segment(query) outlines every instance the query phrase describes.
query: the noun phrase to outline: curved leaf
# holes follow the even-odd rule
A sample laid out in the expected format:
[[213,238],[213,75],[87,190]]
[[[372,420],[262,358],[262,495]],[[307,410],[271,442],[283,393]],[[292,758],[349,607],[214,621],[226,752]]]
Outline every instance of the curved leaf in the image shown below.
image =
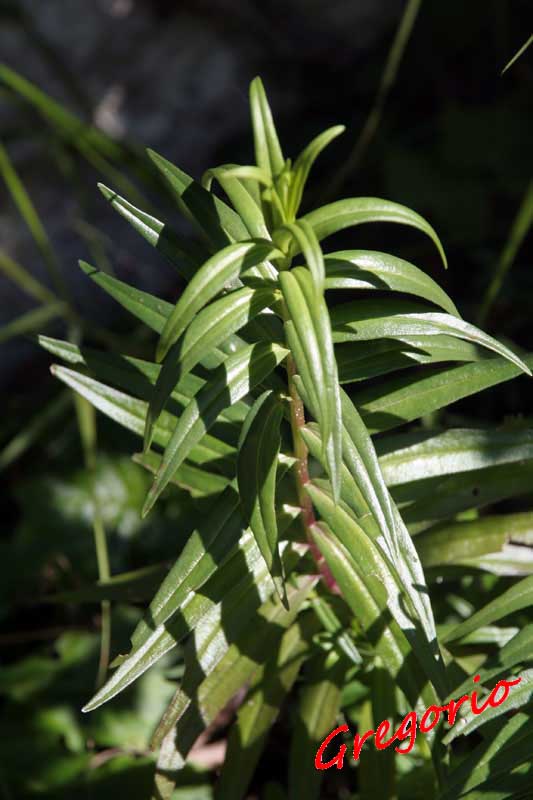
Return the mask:
[[358,382],[421,364],[433,364],[449,361],[476,361],[492,357],[482,347],[450,336],[440,334],[432,336],[403,336],[399,339],[382,339],[369,341],[343,343],[334,347],[339,373],[339,382],[343,383]]
[[386,299],[379,300],[361,300],[335,307],[330,315],[334,342],[362,341],[389,337],[393,338],[408,336],[445,334],[461,338],[488,349],[508,359],[527,374],[532,375],[529,367],[509,349],[472,325],[450,315],[437,312],[426,311],[424,305]]
[[303,218],[311,224],[320,240],[348,227],[370,222],[388,222],[397,223],[413,227],[421,231],[431,238],[437,248],[445,267],[447,263],[442,245],[435,231],[429,223],[417,213],[406,207],[397,203],[377,198],[367,197],[340,200],[323,206],[306,214]]
[[345,131],[345,125],[336,125],[324,131],[313,139],[304,149],[295,160],[289,198],[289,211],[290,217],[295,217],[300,206],[305,185],[310,171],[315,161],[325,147],[337,137]]
[[432,302],[454,316],[461,317],[454,303],[433,279],[409,262],[386,253],[366,250],[348,250],[326,254],[325,261],[326,278],[325,289],[364,289],[389,290],[408,293]]

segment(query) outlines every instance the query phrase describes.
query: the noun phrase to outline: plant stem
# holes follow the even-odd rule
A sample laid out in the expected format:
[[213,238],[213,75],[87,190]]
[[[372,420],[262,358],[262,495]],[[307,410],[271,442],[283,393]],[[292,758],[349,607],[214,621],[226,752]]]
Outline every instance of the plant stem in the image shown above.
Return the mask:
[[305,489],[305,485],[309,482],[308,461],[308,450],[299,430],[305,425],[305,415],[303,403],[298,393],[293,379],[296,372],[296,367],[293,359],[290,354],[287,358],[287,371],[289,391],[291,400],[290,409],[294,455],[297,460],[296,471],[296,479],[298,499],[302,512],[302,523],[310,549],[318,569],[327,587],[333,592],[339,592],[336,582],[323,556],[311,535],[311,529],[317,524],[311,500]]

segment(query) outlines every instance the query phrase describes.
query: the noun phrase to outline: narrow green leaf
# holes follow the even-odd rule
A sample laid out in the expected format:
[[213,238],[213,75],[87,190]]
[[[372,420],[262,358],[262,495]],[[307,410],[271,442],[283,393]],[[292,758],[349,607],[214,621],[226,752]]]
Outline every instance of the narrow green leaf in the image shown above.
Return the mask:
[[[153,392],[152,387],[156,384],[162,368],[158,364],[123,355],[104,352],[87,347],[79,348],[71,343],[44,336],[38,336],[39,344],[50,353],[68,363],[86,367],[98,379],[145,400],[151,399]],[[171,396],[173,402],[182,410],[205,384],[206,380],[190,373],[181,378],[173,390]],[[231,424],[237,430],[248,413],[249,405],[246,401],[240,401],[221,412],[220,419]]]
[[274,393],[268,389],[254,403],[243,425],[239,446],[237,465],[237,475],[239,492],[244,513],[271,574],[280,599],[283,603],[287,603],[278,545],[278,530],[275,498],[277,465],[280,446],[280,426],[283,415],[283,407]]
[[[142,437],[147,407],[146,403],[136,398],[118,391],[79,372],[52,364],[51,371],[54,376],[83,396],[99,410],[124,427]],[[206,435],[198,445],[189,452],[189,458],[196,464],[215,463],[220,470],[225,464],[229,472],[233,470],[232,457],[235,451],[233,447],[212,436]],[[154,441],[162,447],[166,447],[176,426],[176,418],[164,412],[160,417],[154,431]]]
[[[227,477],[193,466],[184,462],[171,479],[172,483],[189,492],[193,498],[206,497],[220,494],[228,485],[230,481]],[[153,452],[134,453],[133,461],[149,470],[152,474],[156,474],[161,464],[162,456]]]
[[[390,429],[414,420],[459,400],[520,375],[522,370],[505,359],[499,358],[492,358],[476,363],[463,365],[450,368],[435,368],[421,373],[398,376],[383,382],[378,386],[354,393],[353,399],[371,434]],[[533,367],[533,355],[526,355],[525,361],[529,368]]]
[[463,622],[444,635],[443,642],[452,642],[467,635],[482,626],[491,624],[515,612],[533,605],[533,575],[516,583]]
[[198,736],[216,717],[238,690],[249,682],[255,672],[264,661],[265,653],[273,654],[278,651],[283,633],[293,622],[302,604],[316,583],[316,577],[300,576],[287,584],[289,611],[273,595],[257,609],[257,601],[250,602],[243,598],[225,625],[224,636],[220,635],[220,619],[202,629],[196,628],[186,648],[186,670],[182,684],[164,717],[152,743],[156,744],[165,733],[178,723],[176,731],[176,748],[184,759]]
[[[495,799],[491,789],[497,780],[510,774],[513,769],[524,763],[530,763],[533,740],[533,719],[522,713],[518,713],[505,723],[495,736],[480,742],[463,760],[459,765],[449,772],[445,786],[438,800],[454,800],[458,797],[471,799],[470,791],[476,788],[482,790],[477,800],[500,800],[500,795]],[[502,800],[509,800],[509,794],[505,793]]]
[[[233,608],[237,616],[234,625],[241,624],[241,618],[251,615],[260,602],[258,592],[265,598],[265,582],[270,582],[268,572],[249,532],[242,535],[238,546],[205,584],[195,591],[189,591],[172,616],[154,627],[153,622],[148,637],[124,660],[105,684],[82,710],[87,713],[107,702],[121,692],[188,635],[195,628],[203,629],[215,620],[220,624],[220,609],[222,601],[229,608]],[[250,586],[254,589],[256,600],[250,599]],[[243,597],[248,597],[248,605],[242,605]],[[175,597],[170,605],[175,605]],[[238,606],[242,609],[239,615]]]
[[49,303],[57,301],[57,297],[45,286],[41,283],[22,266],[15,261],[4,251],[0,250],[0,271],[23,291],[37,300],[42,303]]
[[[8,190],[38,249],[49,273],[50,277],[59,296],[65,299],[65,285],[54,250],[35,207],[25,187],[15,169],[4,146],[0,142],[0,174],[5,182]],[[3,72],[0,64],[0,81]]]
[[[365,581],[372,578],[368,575],[362,577],[359,563],[354,560],[343,545],[331,532],[325,523],[318,523],[311,531],[314,540],[324,556],[347,603],[375,649],[391,674],[414,707],[418,704],[421,690],[425,680],[418,663],[413,663],[411,647],[397,623],[386,615],[386,594],[381,589],[385,610],[377,604],[365,585]],[[376,591],[380,591],[380,587],[376,585]]]
[[397,503],[402,504],[402,516],[407,524],[419,523],[448,519],[463,511],[487,506],[508,498],[529,493],[533,484],[533,461],[521,461],[513,464],[508,464],[441,477],[437,477],[394,486],[390,489]]
[[337,125],[326,130],[314,138],[297,157],[294,164],[292,181],[290,189],[290,198],[289,202],[290,216],[294,218],[298,212],[309,173],[315,161],[322,151],[326,147],[336,138],[345,131],[345,125]]
[[508,62],[502,71],[502,75],[518,60],[529,47],[533,42],[533,33],[525,42]]
[[227,246],[205,262],[196,273],[187,286],[176,305],[172,310],[165,323],[157,349],[156,360],[161,361],[186,329],[197,313],[237,276],[248,268],[256,265],[277,252],[269,242],[253,242],[249,241]]
[[114,299],[147,326],[156,332],[161,333],[173,309],[171,304],[146,292],[137,289],[97,269],[84,261],[80,261],[79,265],[84,273]]
[[176,470],[213,423],[221,411],[243,397],[278,365],[286,356],[288,351],[276,345],[260,344],[250,346],[230,357],[214,372],[210,381],[191,402],[184,411],[166,448],[162,464],[146,500],[143,510],[143,517],[148,513]]
[[[506,677],[513,668],[533,661],[533,624],[529,624],[520,630],[493,656],[489,656],[483,663],[482,668],[476,670],[480,677],[480,684],[485,685],[495,679]],[[469,677],[453,690],[453,697],[458,698],[464,693],[471,691],[472,683],[471,677]]]
[[[432,609],[429,599],[422,567],[411,538],[387,490],[372,441],[355,407],[346,394],[341,390],[343,432],[342,437],[343,459],[372,515],[382,535],[378,540],[385,556],[397,571],[408,595],[409,599],[429,642],[436,643],[436,635]],[[436,661],[441,662],[437,647],[434,654]],[[301,382],[295,377],[297,387],[301,392]],[[306,401],[305,390],[302,395]]]
[[256,77],[250,84],[250,104],[255,146],[256,164],[269,175],[275,178],[282,172],[285,163],[274,124],[271,111],[267,99],[263,84],[260,78]]
[[218,181],[245,225],[250,237],[254,238],[269,239],[270,235],[260,206],[260,196],[258,205],[251,191],[247,188],[246,181],[239,177],[238,168],[227,167],[218,167],[210,170],[204,175],[203,184],[206,178],[210,182],[213,177]]
[[416,228],[430,237],[437,248],[445,267],[447,263],[442,245],[434,229],[423,217],[405,206],[389,201],[377,198],[362,197],[340,200],[321,207],[310,212],[302,217],[312,225],[319,240],[323,239],[347,227],[370,222],[388,222],[397,223]]
[[433,364],[449,361],[475,361],[493,357],[487,351],[474,344],[447,335],[436,335],[432,336],[403,336],[399,339],[381,339],[372,341],[343,343],[335,347],[335,352],[341,384],[362,381],[421,364]]
[[[519,708],[533,700],[533,669],[522,671],[518,677],[522,679],[518,685],[510,687],[509,696],[504,703],[494,707],[489,707],[480,715],[476,715],[470,710],[463,714],[459,711],[459,718],[453,727],[444,738],[444,744],[449,744],[459,736],[465,736],[504,714]],[[480,697],[481,705],[487,697]]]
[[195,529],[188,539],[180,555],[153,598],[142,620],[138,624],[131,638],[133,651],[137,650],[146,642],[153,632],[155,626],[160,626],[172,617],[182,606],[190,592],[199,590],[225,560],[241,539],[245,543],[244,535],[245,525],[239,506],[239,495],[232,486],[228,486],[210,511],[201,518]]
[[530,368],[512,351],[475,327],[451,315],[427,311],[425,306],[407,301],[390,300],[386,298],[379,300],[361,300],[335,307],[331,315],[334,342],[353,341],[362,341],[390,337],[445,334],[461,338],[488,349],[507,359],[531,376]]
[[[485,567],[482,556],[500,553],[508,542],[523,542],[530,538],[533,542],[533,514],[525,512],[521,513],[492,516],[475,520],[439,525],[417,536],[416,547],[425,568],[432,567],[457,565]],[[527,566],[531,565],[531,555],[528,548],[520,547]]]
[[328,254],[325,258],[326,279],[325,289],[358,289],[388,290],[408,293],[424,299],[442,308],[453,316],[461,317],[454,303],[435,281],[411,263],[386,253],[364,250],[348,250]]
[[8,467],[25,453],[41,436],[45,430],[66,414],[67,410],[71,408],[71,396],[67,389],[58,394],[49,402],[45,402],[34,416],[28,420],[25,424],[0,450],[0,472]]
[[410,606],[412,593],[403,575],[386,559],[379,544],[368,536],[349,509],[340,501],[336,506],[326,491],[311,483],[305,486],[322,519],[326,522],[329,531],[335,535],[349,554],[353,562],[357,564],[358,572],[366,590],[383,614],[388,610],[407,639],[428,678],[432,680],[440,694],[444,691],[443,670],[439,669],[435,658],[434,643],[407,610]]
[[150,598],[159,585],[167,570],[166,565],[157,564],[131,571],[117,574],[104,581],[99,581],[92,585],[86,586],[76,590],[47,595],[39,599],[46,604],[64,604],[99,603],[106,601],[124,603],[130,603],[144,601]]
[[99,182],[98,187],[105,198],[118,213],[131,224],[134,229],[151,245],[158,250],[178,269],[185,279],[190,280],[198,267],[202,263],[208,258],[209,254],[207,250],[197,245],[183,240],[165,223],[137,208],[115,192]]
[[324,453],[335,496],[340,492],[340,480],[342,416],[337,370],[331,337],[329,314],[323,298],[316,291],[309,271],[303,268],[297,268],[290,271],[281,272],[279,277],[281,287],[292,325],[286,325],[288,341],[296,361],[297,367],[309,393],[316,401],[315,411],[321,430]]
[[249,238],[246,227],[237,213],[212,193],[205,189],[191,177],[167,160],[153,151],[148,149],[148,155],[166,179],[176,198],[182,213],[195,224],[198,229],[207,239],[213,250],[217,250],[233,242],[241,241]]
[[451,429],[441,433],[426,431],[392,435],[380,439],[376,445],[384,478],[388,486],[440,476],[452,475],[462,472],[533,459],[533,430],[525,429]]
[[[262,310],[273,302],[275,295],[272,290],[243,288],[235,290],[212,303],[197,314],[181,339],[176,342],[169,351],[161,368],[149,406],[146,421],[144,440],[144,450],[149,449],[152,440],[153,427],[178,383],[182,381],[198,363],[206,364],[206,358],[210,356],[235,332],[257,317]],[[235,353],[235,347],[230,350]]]

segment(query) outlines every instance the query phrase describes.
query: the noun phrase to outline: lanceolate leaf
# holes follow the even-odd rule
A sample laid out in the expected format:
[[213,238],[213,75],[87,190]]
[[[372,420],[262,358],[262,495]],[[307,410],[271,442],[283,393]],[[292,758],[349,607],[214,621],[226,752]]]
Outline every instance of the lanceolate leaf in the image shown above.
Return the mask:
[[509,349],[475,327],[453,316],[437,312],[425,311],[426,306],[405,301],[380,299],[382,300],[361,300],[335,307],[331,314],[331,322],[333,330],[333,338],[335,342],[372,340],[386,337],[393,338],[408,336],[445,334],[458,337],[487,348],[506,358],[521,369],[527,374],[532,375],[529,367]]
[[171,304],[148,293],[137,289],[101,271],[85,262],[80,260],[79,264],[81,268],[93,281],[131,313],[154,331],[161,333],[173,308]]
[[248,188],[245,181],[236,176],[233,168],[218,167],[207,172],[207,178],[216,178],[244,223],[250,237],[255,237],[266,239],[270,237],[260,205],[260,197],[258,203]]
[[[152,387],[156,384],[162,368],[160,365],[139,359],[96,350],[88,347],[79,348],[71,343],[43,336],[38,336],[39,344],[55,356],[68,363],[86,367],[98,379],[112,384],[144,400],[149,399],[153,393]],[[171,398],[180,408],[184,408],[194,396],[205,385],[206,380],[193,374],[189,373],[182,377],[172,391]],[[244,401],[239,401],[221,413],[220,418],[234,425],[236,429],[248,413],[249,405]]]
[[291,216],[295,217],[299,208],[302,198],[303,192],[310,170],[316,159],[325,147],[338,136],[344,132],[345,126],[339,125],[330,128],[320,134],[311,141],[300,154],[295,161],[293,169],[293,176],[290,191],[290,200],[289,207]]
[[184,336],[170,350],[158,376],[154,391],[149,403],[144,440],[144,450],[148,449],[151,443],[154,425],[177,384],[213,349],[253,318],[274,299],[274,293],[270,290],[254,290],[243,287],[217,300],[199,313],[186,331]]
[[447,265],[445,254],[437,234],[425,219],[413,211],[402,205],[389,201],[376,198],[361,197],[337,201],[307,213],[303,218],[311,224],[320,240],[348,227],[369,222],[393,222],[413,227],[423,232],[431,238],[437,248],[445,266]]
[[[493,738],[481,741],[466,758],[448,774],[443,793],[438,800],[454,800],[458,797],[471,799],[470,790],[477,788],[481,789],[475,800],[493,800],[493,798],[509,800],[509,795],[505,789],[503,795],[495,795],[492,790],[495,783],[504,776],[508,776],[513,769],[521,764],[530,762],[533,745],[533,720],[526,714],[518,713],[506,722]],[[521,795],[525,800],[526,795]]]
[[259,344],[249,347],[228,358],[226,362],[214,371],[211,379],[204,389],[194,398],[184,411],[166,448],[162,464],[147,498],[143,510],[143,516],[148,513],[176,470],[213,423],[221,411],[243,397],[276,367],[286,356],[288,351],[278,345]]
[[[501,552],[508,542],[527,542],[529,538],[533,544],[533,513],[518,513],[514,514],[492,516],[476,520],[440,525],[421,534],[416,539],[416,547],[425,568],[430,567],[453,565],[477,566],[483,569],[484,562],[480,557]],[[529,557],[529,567],[531,560],[530,548],[520,547],[519,551],[525,560]]]
[[[341,391],[343,432],[342,437],[343,459],[371,512],[382,535],[378,540],[385,555],[397,571],[429,642],[436,642],[436,635],[432,609],[425,587],[425,579],[419,559],[410,536],[386,488],[372,441],[355,407],[345,393]],[[434,651],[435,660],[439,660],[438,652]],[[297,385],[301,386],[301,381],[297,381]]]
[[212,193],[203,188],[200,184],[180,169],[152,150],[148,150],[148,155],[162,173],[176,197],[179,206],[182,211],[206,237],[213,250],[219,249],[233,242],[242,241],[249,238],[247,229],[237,213]]
[[[492,358],[478,363],[462,365],[447,369],[437,368],[420,373],[396,376],[380,384],[354,394],[352,398],[368,428],[370,433],[376,433],[396,427],[430,413],[456,401],[508,380],[521,374],[522,370],[506,359]],[[533,355],[526,355],[525,362],[529,368],[533,368]]]
[[276,395],[268,390],[259,397],[252,407],[243,425],[237,463],[237,474],[239,490],[243,510],[274,581],[280,600],[287,603],[278,547],[278,529],[275,498],[277,463],[280,446],[280,426],[283,413],[283,407]]
[[411,602],[412,590],[405,581],[405,570],[401,576],[392,563],[388,563],[379,545],[368,536],[348,509],[341,504],[334,505],[331,497],[324,490],[313,484],[308,484],[306,488],[322,518],[327,524],[329,529],[339,540],[357,565],[360,578],[366,589],[384,614],[387,608],[408,640],[424,671],[440,693],[444,691],[443,671],[437,664],[435,658],[433,640],[428,638],[426,633],[406,611]]
[[[84,708],[83,711],[92,711],[122,691],[188,635],[191,630],[198,627],[201,631],[207,622],[220,624],[220,608],[223,601],[227,610],[233,609],[235,618],[231,623],[238,626],[259,604],[261,595],[265,599],[267,585],[270,581],[266,567],[249,531],[241,536],[238,547],[232,550],[225,563],[216,570],[208,582],[197,590],[187,592],[179,604],[172,602],[175,607],[173,618],[169,619],[163,614],[163,622],[152,628],[145,638],[120,665],[113,675]],[[248,603],[243,603],[245,597]]]
[[[142,437],[147,407],[145,402],[107,386],[81,373],[59,366],[53,365],[51,371],[57,378],[83,396],[98,409],[124,427]],[[235,450],[232,446],[207,434],[198,445],[189,451],[188,457],[196,464],[216,463],[218,469],[222,469],[225,463],[229,472],[233,469],[232,459]],[[176,418],[164,412],[160,417],[154,431],[154,442],[163,447],[167,446],[176,425]]]
[[509,463],[533,459],[533,431],[528,429],[491,430],[483,429],[450,429],[443,433],[421,432],[388,436],[379,440],[377,446],[383,476],[388,486],[478,469]]
[[463,622],[444,635],[443,639],[446,643],[454,641],[467,635],[482,626],[491,624],[515,612],[533,605],[533,575],[516,583]]
[[407,524],[429,522],[449,518],[462,511],[487,506],[505,499],[529,493],[533,484],[533,461],[520,461],[516,463],[465,472],[394,486],[390,489],[397,502],[402,504],[402,517]]
[[[487,658],[482,667],[477,672],[480,677],[480,684],[484,686],[492,686],[495,680],[507,677],[517,665],[527,664],[533,661],[533,623],[524,627],[514,636],[494,655]],[[453,690],[453,697],[458,698],[464,693],[471,691],[472,683],[471,677],[469,677]]]
[[316,292],[309,272],[303,268],[297,268],[289,272],[280,272],[280,282],[284,298],[292,324],[286,326],[289,345],[293,352],[298,370],[309,392],[316,401],[316,412],[321,431],[324,453],[335,496],[339,497],[340,481],[342,415],[340,403],[340,391],[330,329],[329,316],[323,297]]
[[[192,497],[205,497],[219,494],[228,486],[230,479],[222,475],[204,470],[184,462],[174,475],[170,482],[189,492]],[[162,458],[159,454],[150,451],[145,453],[138,453],[133,456],[133,461],[155,474],[160,466]]]
[[157,349],[156,358],[159,362],[165,357],[171,347],[179,338],[199,311],[206,305],[228,284],[243,271],[256,265],[276,252],[272,245],[266,242],[253,242],[249,241],[228,246],[213,256],[199,269],[185,289],[179,300],[166,320]]
[[384,253],[365,250],[348,250],[330,253],[325,257],[326,289],[358,289],[390,290],[411,294],[433,303],[454,316],[460,316],[454,303],[435,281],[415,266],[400,258]]
[[252,81],[250,88],[250,102],[255,146],[256,162],[259,167],[272,177],[278,176],[284,168],[284,160],[263,85],[261,78],[257,77]]
[[[465,736],[476,730],[481,726],[508,712],[519,708],[529,703],[533,698],[533,668],[520,673],[521,682],[517,685],[510,687],[509,696],[503,704],[485,709],[483,713],[476,715],[470,710],[463,715],[459,712],[460,718],[442,741],[447,745],[459,736]],[[487,697],[480,696],[480,705]]]
[[446,335],[436,335],[432,336],[403,336],[397,339],[380,339],[371,341],[342,343],[334,348],[339,372],[340,383],[358,382],[421,364],[431,364],[450,361],[476,361],[492,357],[486,350],[469,342]]
[[207,250],[199,245],[184,241],[165,223],[137,208],[115,192],[102,184],[97,184],[104,197],[121,216],[125,218],[140,235],[150,244],[162,253],[180,272],[187,281],[191,278],[200,264],[208,258],[209,254]]

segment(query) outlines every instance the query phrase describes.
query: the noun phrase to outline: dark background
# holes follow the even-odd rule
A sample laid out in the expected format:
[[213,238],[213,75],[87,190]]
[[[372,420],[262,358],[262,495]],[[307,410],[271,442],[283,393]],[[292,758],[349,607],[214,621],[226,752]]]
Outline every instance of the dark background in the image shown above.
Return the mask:
[[[351,151],[373,102],[404,4],[398,0],[316,0],[188,2],[129,0],[31,0],[0,3],[0,59],[81,117],[135,147],[150,146],[198,178],[207,167],[226,162],[251,163],[252,148],[247,95],[250,79],[260,73],[268,92],[285,154],[294,157],[309,139],[328,126],[344,122],[348,131],[320,157],[312,174],[306,207],[321,199]],[[347,177],[337,196],[377,196],[403,203],[425,216],[436,228],[447,252],[450,268],[445,275],[429,242],[415,232],[395,226],[365,226],[339,236],[331,243],[396,252],[431,273],[450,293],[465,318],[473,322],[533,172],[533,47],[502,77],[502,67],[530,35],[531,17],[529,0],[448,0],[423,3],[376,133],[356,170]],[[84,470],[73,411],[55,422],[2,471],[1,590],[0,691],[9,712],[0,739],[8,744],[0,797],[66,796],[95,753],[125,744],[144,753],[147,729],[158,719],[158,704],[148,713],[142,687],[94,722],[80,721],[77,710],[92,688],[99,619],[97,606],[48,607],[37,600],[46,593],[75,587],[95,578],[87,475]],[[90,258],[96,243],[119,277],[173,300],[179,291],[172,272],[109,208],[94,186],[101,176],[72,150],[58,148],[56,135],[33,110],[2,87],[0,93],[0,136],[45,225],[79,312],[99,325],[124,335],[132,323],[80,275],[77,258]],[[99,419],[100,482],[109,499],[106,519],[114,572],[169,558],[176,553],[175,527],[179,522],[179,497],[146,523],[137,519],[146,479],[128,460],[138,443]],[[9,443],[56,396],[58,389],[48,373],[49,357],[26,337],[0,344],[0,386],[4,396],[0,448]],[[524,243],[483,327],[520,348],[533,350],[531,233]],[[510,415],[530,416],[530,388],[523,377],[454,409],[458,419],[498,424]],[[0,182],[0,247],[47,283],[46,271],[25,225]],[[35,303],[0,275],[0,327],[30,309]],[[114,651],[126,638],[136,611],[126,606],[114,615]],[[126,762],[137,796],[142,797],[143,762]],[[149,187],[148,193],[184,231],[167,199]],[[166,697],[163,677],[155,676],[150,697]],[[113,782],[112,769],[103,776],[98,796]],[[65,334],[60,323],[46,327],[54,336]],[[130,157],[117,167],[134,175]],[[33,760],[27,755],[27,741],[33,741]]]

